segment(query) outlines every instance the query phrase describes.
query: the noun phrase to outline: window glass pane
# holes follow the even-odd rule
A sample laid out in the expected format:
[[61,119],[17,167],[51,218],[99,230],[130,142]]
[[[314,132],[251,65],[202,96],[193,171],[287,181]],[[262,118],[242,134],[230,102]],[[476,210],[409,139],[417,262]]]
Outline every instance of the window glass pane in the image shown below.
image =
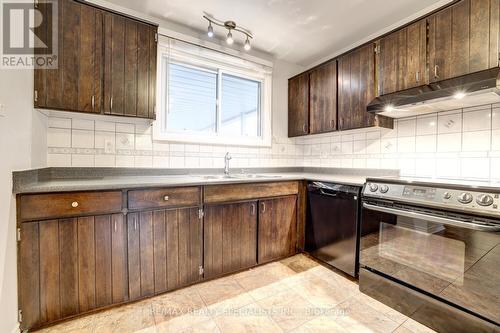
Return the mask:
[[260,82],[225,74],[222,75],[221,108],[221,127],[220,131],[221,135],[242,136],[250,136],[255,137],[260,136]]
[[166,119],[167,131],[175,132],[186,131],[202,132],[206,133],[215,132],[216,128],[216,107],[217,85],[217,73],[207,71],[173,63],[170,62],[168,74],[168,113]]

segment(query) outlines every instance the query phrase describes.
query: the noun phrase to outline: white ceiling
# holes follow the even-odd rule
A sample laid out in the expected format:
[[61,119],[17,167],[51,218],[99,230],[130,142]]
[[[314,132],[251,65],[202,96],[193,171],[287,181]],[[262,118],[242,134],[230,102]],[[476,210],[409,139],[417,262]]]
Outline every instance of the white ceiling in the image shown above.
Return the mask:
[[[234,20],[237,24],[250,30],[254,35],[253,46],[257,49],[271,54],[277,58],[301,65],[307,66],[325,57],[373,34],[441,1],[433,0],[210,0],[108,0],[113,3],[155,17],[181,24],[201,32],[206,31],[207,23],[202,17],[204,11],[221,20]],[[215,28],[216,36],[223,38],[224,28]],[[242,41],[242,36],[234,34],[236,40]]]

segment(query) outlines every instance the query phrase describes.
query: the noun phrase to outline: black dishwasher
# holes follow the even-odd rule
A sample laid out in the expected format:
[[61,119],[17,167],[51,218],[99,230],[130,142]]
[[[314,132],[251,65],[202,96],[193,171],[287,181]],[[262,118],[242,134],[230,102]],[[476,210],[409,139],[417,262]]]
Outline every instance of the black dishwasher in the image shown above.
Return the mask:
[[307,217],[305,229],[305,249],[308,254],[352,276],[356,277],[358,273],[358,252],[359,240],[358,240],[360,200],[361,187],[320,182],[311,182],[307,184],[308,194]]

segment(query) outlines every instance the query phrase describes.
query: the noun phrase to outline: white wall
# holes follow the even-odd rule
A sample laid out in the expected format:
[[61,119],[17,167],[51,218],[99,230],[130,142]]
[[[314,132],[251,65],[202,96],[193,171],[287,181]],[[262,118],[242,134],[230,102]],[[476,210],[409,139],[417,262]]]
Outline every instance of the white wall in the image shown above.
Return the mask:
[[149,121],[97,115],[85,115],[65,112],[51,111],[48,125],[47,142],[48,149],[47,162],[49,166],[144,167],[174,168],[223,167],[223,156],[227,150],[233,155],[232,167],[283,166],[297,165],[301,163],[294,154],[293,143],[287,136],[287,120],[288,78],[303,70],[301,67],[278,60],[274,64],[272,94],[272,118],[273,138],[272,147],[260,148],[253,147],[194,144],[184,144],[154,141],[152,137],[152,130]]
[[[16,248],[16,219],[15,198],[12,193],[12,170],[26,169],[32,167],[32,146],[37,148],[33,153],[37,166],[44,165],[46,156],[45,131],[46,117],[33,110],[33,72],[29,70],[0,70],[0,104],[4,104],[6,116],[0,118],[0,258],[0,332],[13,332],[17,327],[17,283]],[[32,124],[35,117],[36,125]]]

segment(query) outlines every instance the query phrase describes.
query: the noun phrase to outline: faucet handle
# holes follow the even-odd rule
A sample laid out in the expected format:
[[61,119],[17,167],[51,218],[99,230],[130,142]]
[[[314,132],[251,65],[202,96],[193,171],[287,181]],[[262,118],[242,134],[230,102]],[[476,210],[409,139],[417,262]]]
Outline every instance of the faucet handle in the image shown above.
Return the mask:
[[232,159],[232,157],[229,152],[226,152],[225,157],[225,159],[230,160]]

